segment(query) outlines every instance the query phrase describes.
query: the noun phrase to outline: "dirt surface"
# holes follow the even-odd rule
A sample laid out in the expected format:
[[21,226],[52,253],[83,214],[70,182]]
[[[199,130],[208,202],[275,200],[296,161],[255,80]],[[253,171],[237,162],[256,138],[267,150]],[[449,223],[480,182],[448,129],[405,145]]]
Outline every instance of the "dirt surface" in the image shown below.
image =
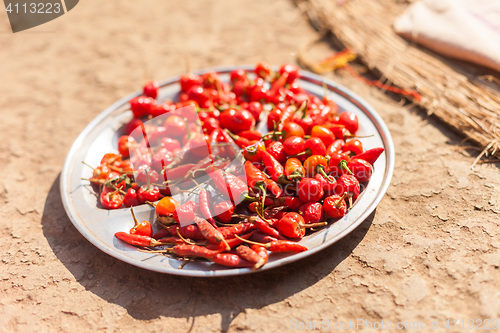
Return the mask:
[[[210,279],[185,278],[146,271],[117,260],[103,253],[81,236],[69,220],[61,204],[58,178],[66,155],[75,138],[92,119],[116,100],[136,90],[148,77],[163,79],[183,73],[187,56],[192,70],[213,66],[253,64],[262,59],[274,64],[293,62],[298,48],[318,36],[291,1],[217,1],[179,2],[169,1],[82,1],[72,11],[56,20],[22,33],[12,34],[4,11],[0,15],[0,62],[1,82],[0,165],[4,175],[0,181],[1,229],[0,332],[100,332],[136,331],[149,332],[276,332],[295,331],[303,325],[322,322],[325,332],[358,321],[360,331],[376,331],[377,323],[401,322],[416,331],[429,331],[428,324],[438,322],[439,331],[470,331],[468,320],[490,319],[490,327],[500,315],[500,182],[498,166],[482,163],[470,170],[475,157],[463,149],[461,140],[439,123],[342,73],[330,77],[354,91],[372,105],[384,119],[393,136],[397,158],[392,184],[376,211],[354,232],[329,248],[307,259],[273,270],[241,277]],[[317,51],[325,58],[333,51],[325,46]],[[465,320],[455,328],[452,320]],[[445,329],[446,319],[453,329]]]

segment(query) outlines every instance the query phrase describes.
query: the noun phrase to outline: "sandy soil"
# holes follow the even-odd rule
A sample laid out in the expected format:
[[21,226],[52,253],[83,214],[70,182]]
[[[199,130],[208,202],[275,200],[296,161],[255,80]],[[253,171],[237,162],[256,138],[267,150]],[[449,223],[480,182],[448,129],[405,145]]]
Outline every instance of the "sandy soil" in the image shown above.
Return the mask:
[[[425,332],[429,321],[439,320],[439,331],[449,331],[443,327],[447,319],[465,320],[465,329],[459,321],[456,331],[471,332],[467,329],[468,319],[498,319],[500,315],[500,181],[498,166],[483,163],[471,171],[475,150],[463,150],[462,139],[419,111],[400,103],[342,73],[330,77],[353,90],[376,108],[391,129],[396,149],[396,167],[391,186],[374,214],[349,236],[313,257],[278,269],[241,277],[202,280],[165,275],[146,271],[119,261],[103,253],[82,237],[70,222],[61,204],[58,175],[71,144],[88,122],[117,99],[136,90],[148,77],[163,79],[184,72],[186,56],[192,69],[214,66],[255,63],[261,59],[276,64],[293,61],[298,48],[318,36],[291,1],[203,1],[182,4],[172,1],[84,1],[63,17],[23,33],[11,34],[4,11],[0,15],[0,115],[0,165],[4,176],[0,181],[1,226],[0,332],[107,332],[130,331],[157,332],[261,332],[294,331],[300,322],[324,321],[330,323],[352,321],[422,323]],[[326,57],[333,51],[325,47],[318,51]],[[361,325],[359,330],[376,331]]]

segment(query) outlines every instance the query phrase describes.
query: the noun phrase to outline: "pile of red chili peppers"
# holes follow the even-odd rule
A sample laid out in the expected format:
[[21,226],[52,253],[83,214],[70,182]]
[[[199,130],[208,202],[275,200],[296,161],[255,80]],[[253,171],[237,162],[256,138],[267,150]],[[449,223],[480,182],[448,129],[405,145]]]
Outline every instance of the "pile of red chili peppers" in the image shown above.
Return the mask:
[[[223,82],[216,72],[182,75],[179,81],[180,93],[176,102],[159,98],[160,87],[152,80],[143,87],[143,94],[129,101],[133,117],[125,126],[125,131],[118,141],[118,152],[104,155],[99,166],[94,169],[90,181],[99,193],[99,203],[105,210],[149,204],[155,207],[157,219],[153,225],[148,221],[139,222],[131,210],[135,224],[129,232],[116,232],[115,237],[144,251],[170,254],[182,258],[199,258],[230,267],[246,267],[259,268],[268,261],[268,252],[300,252],[308,249],[297,242],[308,232],[316,230],[336,221],[347,213],[372,175],[374,163],[385,149],[381,148],[364,149],[361,141],[355,136],[359,126],[357,115],[348,111],[340,111],[336,103],[326,95],[320,98],[307,92],[299,85],[299,69],[296,65],[284,64],[276,71],[261,61],[252,72],[240,69],[230,72],[230,82]],[[172,197],[174,192],[197,189],[197,199],[180,203]],[[228,167],[236,153],[244,157],[243,172],[239,173]],[[216,196],[195,181],[201,175],[208,176],[207,184],[222,194]],[[267,126],[267,134],[255,129],[262,121]],[[186,106],[195,109],[194,117],[183,112]],[[135,137],[138,129],[147,139]]]

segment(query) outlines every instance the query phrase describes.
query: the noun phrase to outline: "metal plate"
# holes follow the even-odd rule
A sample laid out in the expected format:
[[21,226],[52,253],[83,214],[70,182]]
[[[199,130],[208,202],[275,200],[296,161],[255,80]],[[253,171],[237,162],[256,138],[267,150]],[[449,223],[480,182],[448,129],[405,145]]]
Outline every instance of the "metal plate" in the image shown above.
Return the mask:
[[[251,269],[232,269],[206,262],[191,262],[182,269],[177,268],[183,261],[164,256],[144,253],[116,239],[114,233],[120,231],[128,231],[133,225],[130,209],[106,210],[96,207],[97,198],[93,190],[83,178],[90,178],[92,170],[81,163],[84,161],[91,165],[98,165],[102,156],[106,153],[116,151],[119,130],[133,115],[128,109],[128,101],[142,92],[137,92],[118,101],[105,110],[87,126],[74,143],[69,152],[62,170],[60,185],[63,205],[71,221],[83,236],[104,252],[116,258],[141,268],[164,273],[187,276],[205,277],[238,275],[256,272]],[[367,186],[346,216],[325,228],[303,238],[300,243],[308,247],[308,251],[295,254],[271,254],[268,262],[259,271],[281,266],[314,254],[338,241],[359,226],[374,210],[386,192],[392,176],[394,165],[394,147],[389,131],[381,118],[374,109],[349,90],[333,82],[302,70],[299,84],[307,91],[320,97],[324,95],[324,83],[328,89],[330,97],[339,105],[340,109],[355,112],[359,119],[360,129],[357,134],[370,137],[361,139],[365,149],[382,147],[386,150],[375,163],[373,174]],[[174,99],[180,89],[178,77],[161,82],[160,99],[165,98]],[[133,208],[139,220],[155,220],[154,211],[148,204]],[[217,71],[223,80],[228,80],[230,72],[235,69],[226,67],[200,71],[199,74],[210,71]],[[250,71],[254,67],[239,67]]]

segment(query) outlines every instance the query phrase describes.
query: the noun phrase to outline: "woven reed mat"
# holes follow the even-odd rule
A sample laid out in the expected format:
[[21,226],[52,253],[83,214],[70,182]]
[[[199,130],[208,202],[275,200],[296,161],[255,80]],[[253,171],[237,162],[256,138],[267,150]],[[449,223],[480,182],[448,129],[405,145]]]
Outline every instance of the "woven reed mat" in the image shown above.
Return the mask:
[[490,70],[440,56],[408,42],[397,35],[392,28],[392,23],[411,3],[393,0],[295,0],[297,4],[308,16],[313,26],[321,32],[331,32],[336,40],[357,53],[359,58],[372,72],[382,76],[395,85],[404,89],[415,89],[422,97],[420,101],[413,99],[413,102],[425,109],[429,115],[433,114],[467,139],[478,145],[482,150],[476,161],[485,156],[493,156],[496,161],[500,156],[500,75]]

